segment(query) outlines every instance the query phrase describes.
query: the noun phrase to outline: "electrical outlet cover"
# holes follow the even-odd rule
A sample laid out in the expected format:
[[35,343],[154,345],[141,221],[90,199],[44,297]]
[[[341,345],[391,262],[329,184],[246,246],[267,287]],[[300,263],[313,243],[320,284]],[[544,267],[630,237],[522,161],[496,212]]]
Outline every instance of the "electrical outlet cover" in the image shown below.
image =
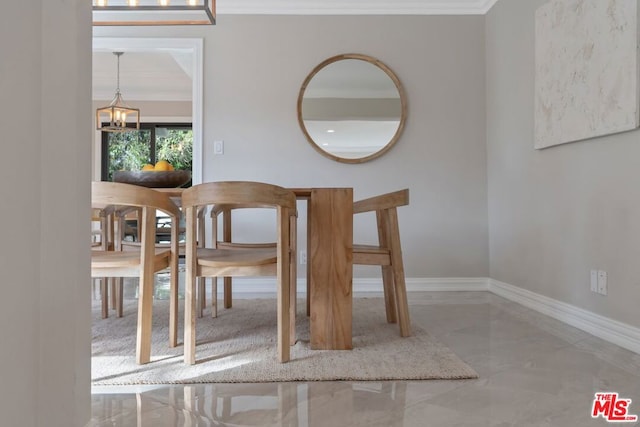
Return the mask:
[[598,274],[598,293],[602,294],[603,295],[607,295],[607,272],[599,269]]
[[598,293],[598,271],[596,270],[591,270],[590,273],[590,289],[593,293],[594,292]]

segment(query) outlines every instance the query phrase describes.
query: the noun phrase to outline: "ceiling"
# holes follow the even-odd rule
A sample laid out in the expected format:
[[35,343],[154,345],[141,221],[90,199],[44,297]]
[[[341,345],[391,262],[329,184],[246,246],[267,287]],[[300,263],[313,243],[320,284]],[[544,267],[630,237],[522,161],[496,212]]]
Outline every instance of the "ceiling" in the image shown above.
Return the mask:
[[[120,89],[125,102],[134,101],[190,101],[192,97],[192,87],[190,58],[182,53],[163,50],[164,51],[126,52],[120,57]],[[117,83],[117,57],[110,51],[93,51],[93,100],[111,100],[114,96]]]
[[[218,20],[222,20],[224,14],[289,14],[312,15],[332,14],[349,15],[355,14],[436,15],[485,14],[497,0],[262,0],[216,0]],[[162,51],[157,50],[152,52],[126,52],[120,59],[120,88],[125,101],[190,101],[192,96],[192,87],[189,63],[190,59],[180,52]],[[112,100],[115,92],[116,80],[117,60],[111,51],[106,50],[94,51],[93,58],[93,100]]]

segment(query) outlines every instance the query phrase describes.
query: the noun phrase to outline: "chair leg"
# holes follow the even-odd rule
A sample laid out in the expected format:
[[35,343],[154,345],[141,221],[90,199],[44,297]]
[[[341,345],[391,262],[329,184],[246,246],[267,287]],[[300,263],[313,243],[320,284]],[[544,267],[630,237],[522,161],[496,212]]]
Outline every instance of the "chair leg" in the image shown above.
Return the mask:
[[290,267],[289,271],[290,289],[290,313],[289,317],[290,325],[289,329],[290,337],[290,345],[293,346],[296,342],[296,323],[297,301],[297,244],[296,240],[297,232],[297,220],[296,216],[291,216],[290,219]]
[[124,279],[120,277],[116,279],[115,285],[116,293],[116,314],[118,318],[124,317],[123,316],[123,285]]
[[277,265],[277,281],[278,285],[277,294],[277,340],[278,356],[281,363],[288,362],[290,358],[290,310],[291,284],[290,276],[291,272],[290,265],[290,241],[289,237],[290,227],[290,220],[285,208],[279,212],[279,223],[278,228],[285,231],[286,239],[278,242],[278,257],[279,261]]
[[117,278],[111,278],[110,281],[110,305],[111,309],[116,310],[117,308],[117,297],[116,293],[117,283]]
[[108,278],[104,277],[99,280],[101,280],[100,284],[101,294],[101,299],[102,317],[103,319],[108,318],[108,304],[109,300],[108,293],[109,295],[108,288]]
[[149,277],[141,277],[140,282],[140,289],[138,305],[138,321],[136,343],[136,360],[138,364],[145,364],[150,361],[152,320],[152,308],[153,274]]
[[391,266],[382,266],[381,269],[382,270],[383,286],[385,302],[385,308],[387,320],[388,323],[397,323],[397,308],[394,284],[393,273]]
[[[207,304],[206,299],[206,277],[198,277],[197,281],[198,283],[198,296],[199,300],[198,305],[198,316],[199,318],[203,317],[205,308]],[[196,247],[205,247],[205,234],[204,211],[200,210],[197,214],[197,238]]]
[[188,242],[194,242],[196,237],[194,230],[194,224],[196,220],[196,214],[192,207],[187,207],[185,212],[186,222],[186,234],[185,261],[186,272],[185,277],[185,289],[184,332],[184,363],[190,365],[195,364],[196,360],[195,354],[196,338],[196,297],[195,293],[196,289],[196,263],[197,257],[195,245]]
[[398,268],[394,267],[394,280],[398,315],[400,326],[400,332],[403,337],[411,336],[410,318],[408,306],[405,281],[404,272],[402,266]]
[[232,278],[230,277],[224,277],[223,281],[224,283],[224,307],[227,309],[232,308]]
[[143,231],[141,240],[143,249],[141,253],[141,263],[139,285],[138,316],[136,346],[136,358],[138,364],[144,364],[150,362],[152,325],[153,296],[155,276],[152,263],[155,241],[154,237],[155,217],[155,209],[143,207],[142,224]]
[[394,270],[395,279],[398,310],[398,317],[400,320],[400,336],[407,337],[411,336],[411,322],[409,318],[409,305],[407,302],[407,294],[404,279],[404,271]]
[[[232,242],[232,215],[231,210],[225,210],[222,215],[223,215],[223,238],[224,242]],[[232,277],[224,277],[223,281],[224,285],[224,306],[227,310],[232,307]]]
[[389,209],[389,217],[388,217],[391,258],[394,278],[395,292],[400,328],[400,332],[401,336],[406,337],[411,335],[410,319],[407,299],[405,279],[401,248],[397,214],[396,209]]
[[207,305],[206,284],[206,280],[204,277],[200,277],[199,279],[198,277],[199,284],[202,289],[201,305],[203,312]]
[[[178,292],[179,284],[178,273],[179,263],[177,249],[174,247],[175,251],[170,260],[171,267],[170,286],[170,308],[169,331],[169,348],[175,348],[178,344],[178,325],[179,303],[179,296]],[[175,233],[172,229],[172,239],[178,239],[177,230]]]
[[217,308],[218,304],[218,298],[217,293],[218,295],[217,277],[212,277],[212,289],[211,306],[211,310],[212,318],[217,318],[218,314]]
[[296,291],[297,293],[295,282],[291,280],[290,285],[290,295],[289,302],[290,300],[289,317],[289,324],[290,322],[289,331],[289,340],[290,346],[295,345],[296,341],[296,312],[297,308],[296,297]]
[[289,321],[290,299],[290,285],[287,271],[285,275],[281,276],[278,295],[278,302],[277,343],[279,362],[283,363],[290,361],[290,336],[289,329],[290,325]]
[[197,293],[198,297],[197,310],[199,319],[203,317],[204,309],[206,306],[206,294],[205,281],[203,277],[199,277],[197,280],[198,286],[198,291]]
[[195,277],[189,274],[189,269],[187,269],[187,275],[185,283],[185,311],[184,334],[184,360],[185,364],[193,365],[196,361],[195,354],[196,336],[195,338],[196,330],[196,297],[195,293],[196,283]]
[[[393,272],[391,266],[386,265],[381,266],[385,301],[385,310],[388,323],[396,323],[397,321],[396,298],[393,277]],[[378,231],[378,238],[380,247],[390,247],[389,236],[390,232],[388,215],[383,211],[376,211],[376,215]]]
[[[113,250],[120,251],[123,237],[124,223],[124,218],[120,216],[116,219],[113,214],[110,217],[109,232],[109,237],[107,238],[108,246],[113,246]],[[122,317],[122,312],[121,301],[123,278],[119,277],[117,278],[111,278],[111,306],[116,312],[117,317]]]

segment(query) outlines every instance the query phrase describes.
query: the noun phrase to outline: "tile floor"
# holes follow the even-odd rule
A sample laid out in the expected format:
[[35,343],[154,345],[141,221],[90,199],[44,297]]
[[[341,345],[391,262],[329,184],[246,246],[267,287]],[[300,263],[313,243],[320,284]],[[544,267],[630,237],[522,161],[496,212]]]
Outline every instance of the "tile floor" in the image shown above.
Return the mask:
[[[604,426],[610,424],[603,418],[590,417],[595,392],[618,392],[621,398],[632,399],[628,413],[640,415],[640,356],[594,337],[586,333],[487,292],[425,292],[410,294],[412,322],[426,329],[475,369],[481,378],[474,380],[432,381],[269,383],[255,384],[218,384],[162,386],[93,387],[92,392],[92,427],[115,426],[332,426],[496,426]],[[639,421],[617,425],[640,425]]]

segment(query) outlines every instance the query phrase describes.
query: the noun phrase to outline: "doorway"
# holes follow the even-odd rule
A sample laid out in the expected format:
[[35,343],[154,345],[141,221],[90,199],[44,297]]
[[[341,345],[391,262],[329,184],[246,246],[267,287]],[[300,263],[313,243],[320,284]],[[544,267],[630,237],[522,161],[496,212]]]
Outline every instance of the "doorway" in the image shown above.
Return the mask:
[[[192,182],[196,184],[202,182],[203,120],[203,39],[181,38],[129,38],[93,37],[93,93],[94,107],[106,105],[112,99],[116,86],[116,62],[112,52],[123,52],[120,65],[120,89],[127,103],[146,108],[147,113],[141,108],[141,123],[168,122],[175,124],[191,124],[192,136]],[[103,174],[102,145],[102,132],[96,130],[94,139],[92,176],[94,180],[100,180]],[[136,72],[136,68],[141,69],[145,71]]]

